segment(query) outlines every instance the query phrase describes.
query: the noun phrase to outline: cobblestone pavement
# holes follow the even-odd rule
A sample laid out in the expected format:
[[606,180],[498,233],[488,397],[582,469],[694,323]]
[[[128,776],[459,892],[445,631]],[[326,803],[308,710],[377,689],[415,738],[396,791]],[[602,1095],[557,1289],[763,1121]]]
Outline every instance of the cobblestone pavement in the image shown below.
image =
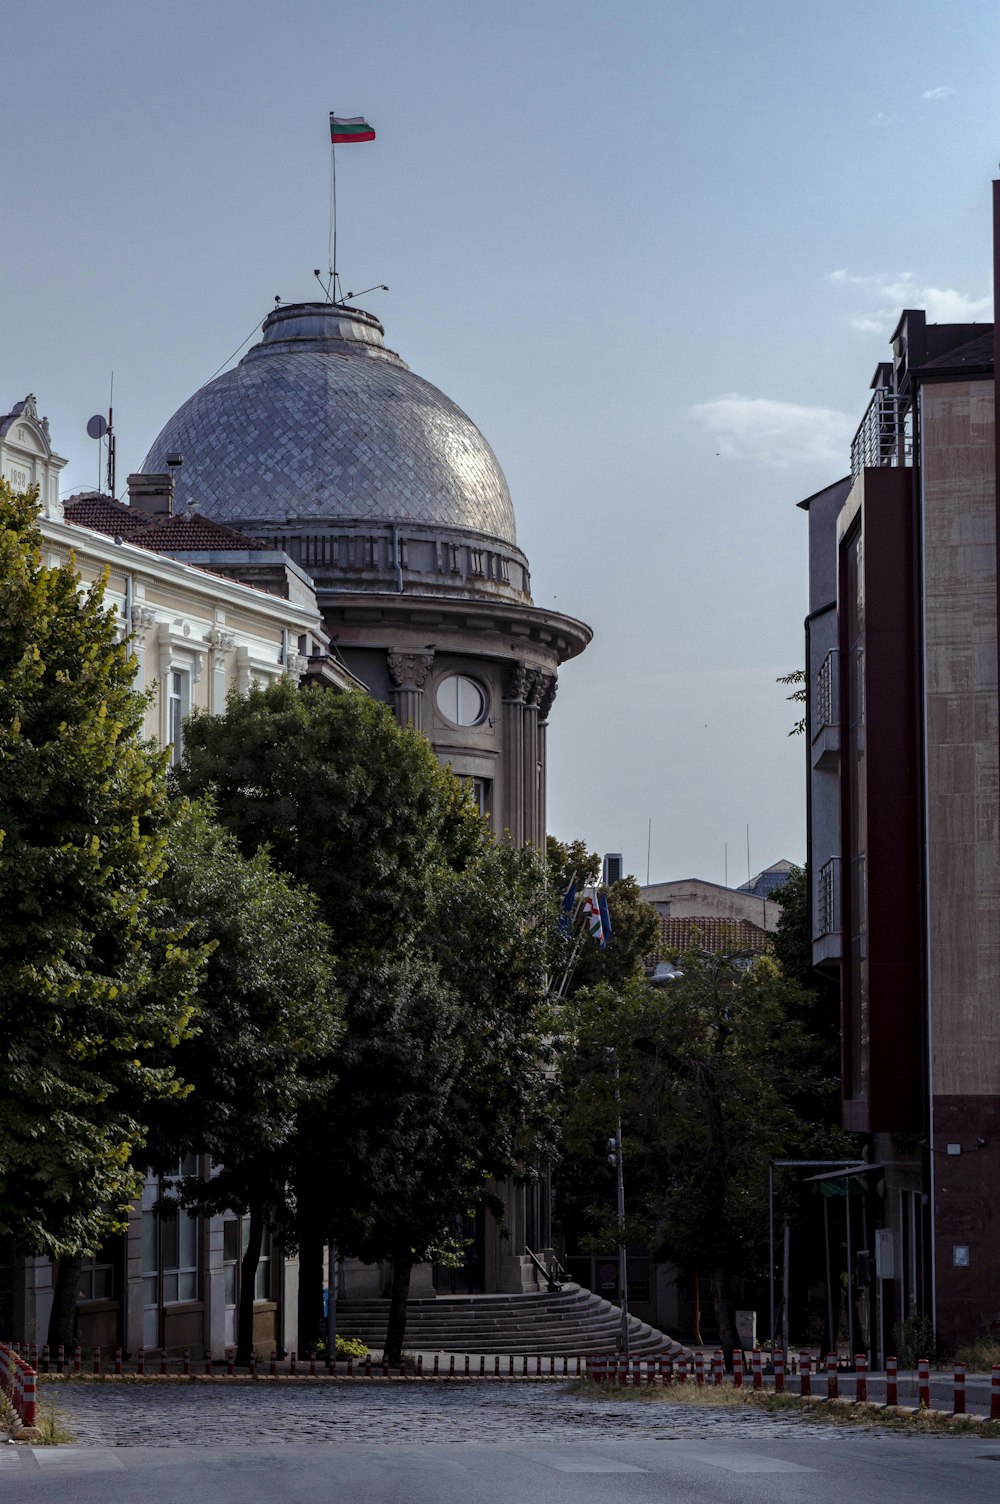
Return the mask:
[[461,1443],[596,1440],[718,1440],[744,1438],[763,1442],[784,1437],[833,1439],[847,1433],[799,1417],[671,1404],[626,1404],[571,1395],[562,1384],[445,1383],[325,1384],[306,1381],[292,1383],[155,1385],[66,1383],[41,1386],[42,1400],[53,1399],[79,1445],[123,1447],[304,1444],[342,1442],[388,1445],[421,1442]]

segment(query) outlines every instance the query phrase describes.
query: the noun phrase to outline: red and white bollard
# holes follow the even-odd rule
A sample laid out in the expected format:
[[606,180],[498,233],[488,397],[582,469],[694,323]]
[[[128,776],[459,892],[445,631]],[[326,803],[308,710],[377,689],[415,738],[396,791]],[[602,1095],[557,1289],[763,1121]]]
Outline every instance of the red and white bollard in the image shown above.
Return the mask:
[[23,1373],[22,1388],[22,1395],[19,1410],[25,1428],[35,1426],[37,1417],[36,1388],[36,1373],[29,1368]]
[[827,1371],[827,1396],[828,1400],[837,1398],[839,1393],[838,1384],[838,1355],[834,1353],[829,1353],[826,1361]]
[[867,1354],[858,1354],[855,1358],[856,1379],[855,1402],[867,1402],[868,1395],[867,1386]]
[[121,1347],[116,1347],[115,1351],[114,1368],[114,1373],[119,1376],[122,1374],[122,1351]]
[[993,1365],[991,1372],[991,1397],[990,1420],[1000,1420],[1000,1365]]
[[703,1351],[699,1350],[695,1352],[694,1364],[695,1378],[697,1387],[704,1387],[704,1355]]
[[137,1353],[136,1368],[136,1372],[137,1376],[145,1376],[145,1352],[144,1348],[140,1348]]
[[898,1407],[898,1359],[894,1356],[886,1356],[886,1405],[890,1407]]
[[798,1367],[800,1383],[800,1396],[811,1396],[811,1357],[803,1351],[800,1355]]
[[785,1390],[785,1359],[783,1353],[776,1353],[773,1358],[774,1388],[774,1393],[783,1393]]
[[754,1390],[761,1390],[763,1387],[762,1358],[760,1349],[755,1347],[752,1352],[752,1364],[753,1386]]
[[168,1362],[166,1347],[162,1348],[161,1347],[159,1371],[161,1376],[166,1376],[168,1369]]
[[744,1377],[743,1367],[744,1363],[744,1356],[742,1350],[738,1349],[733,1351],[733,1388],[740,1389],[743,1387]]
[[94,1375],[100,1375],[101,1371],[101,1350],[100,1346],[96,1346],[94,1350],[93,1357],[92,1370]]
[[65,1371],[65,1349],[63,1344],[57,1345],[57,1371],[61,1376]]
[[73,1372],[78,1375],[81,1373],[81,1349],[79,1345],[76,1345],[73,1350]]
[[966,1414],[966,1371],[964,1363],[956,1362],[954,1370],[954,1389],[953,1414]]
[[918,1395],[919,1405],[924,1408],[930,1408],[931,1401],[929,1375],[929,1359],[918,1359]]
[[712,1362],[712,1369],[714,1385],[716,1388],[722,1386],[724,1382],[724,1356],[721,1350],[717,1350],[713,1353]]

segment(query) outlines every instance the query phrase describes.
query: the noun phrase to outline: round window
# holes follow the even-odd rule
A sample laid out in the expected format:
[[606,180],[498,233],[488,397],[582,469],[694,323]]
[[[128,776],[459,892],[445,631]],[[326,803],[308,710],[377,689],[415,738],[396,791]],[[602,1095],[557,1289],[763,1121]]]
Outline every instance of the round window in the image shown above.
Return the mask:
[[476,726],[486,718],[487,701],[484,689],[474,680],[464,675],[452,674],[443,678],[438,685],[436,693],[437,706],[442,715],[456,726]]

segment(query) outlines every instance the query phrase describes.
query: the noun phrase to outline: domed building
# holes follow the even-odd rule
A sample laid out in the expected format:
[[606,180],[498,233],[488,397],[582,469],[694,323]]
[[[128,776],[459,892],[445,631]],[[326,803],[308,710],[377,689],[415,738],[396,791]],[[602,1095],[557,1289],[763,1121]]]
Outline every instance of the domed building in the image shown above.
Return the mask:
[[[546,732],[560,665],[583,651],[592,636],[587,625],[532,604],[528,561],[517,545],[513,504],[500,464],[481,432],[458,406],[385,346],[383,325],[370,313],[327,302],[279,306],[264,321],[261,341],[234,367],[196,392],[167,423],[145,458],[134,492],[177,498],[177,507],[256,536],[267,549],[283,551],[311,577],[333,650],[373,695],[393,706],[399,721],[425,732],[439,757],[470,783],[494,830],[521,844],[544,845]],[[506,1206],[506,1230],[488,1213],[467,1220],[464,1267],[415,1270],[410,1294],[532,1290],[539,1277],[527,1251],[550,1252],[551,1234],[547,1176],[533,1185],[500,1187]],[[353,1300],[381,1293],[385,1272],[348,1260],[342,1294]]]
[[375,696],[393,705],[399,720],[426,733],[439,757],[471,782],[482,812],[517,844],[545,842],[545,731],[560,664],[583,651],[592,636],[585,624],[532,604],[528,561],[517,545],[513,505],[501,467],[484,436],[459,407],[385,346],[383,325],[369,313],[337,304],[309,303],[277,307],[263,323],[262,338],[238,364],[197,391],[166,424],[141,466],[147,479],[173,472],[178,505],[257,536],[271,548],[283,550],[313,578],[327,631],[341,659]]

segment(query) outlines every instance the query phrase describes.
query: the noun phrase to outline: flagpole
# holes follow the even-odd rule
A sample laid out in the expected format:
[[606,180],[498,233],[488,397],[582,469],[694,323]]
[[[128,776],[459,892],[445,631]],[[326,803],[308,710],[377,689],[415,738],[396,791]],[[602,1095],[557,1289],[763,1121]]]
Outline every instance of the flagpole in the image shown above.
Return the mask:
[[337,293],[336,267],[337,263],[337,219],[336,196],[336,160],[333,121],[333,112],[331,112],[331,194],[330,253],[330,301],[338,302]]

